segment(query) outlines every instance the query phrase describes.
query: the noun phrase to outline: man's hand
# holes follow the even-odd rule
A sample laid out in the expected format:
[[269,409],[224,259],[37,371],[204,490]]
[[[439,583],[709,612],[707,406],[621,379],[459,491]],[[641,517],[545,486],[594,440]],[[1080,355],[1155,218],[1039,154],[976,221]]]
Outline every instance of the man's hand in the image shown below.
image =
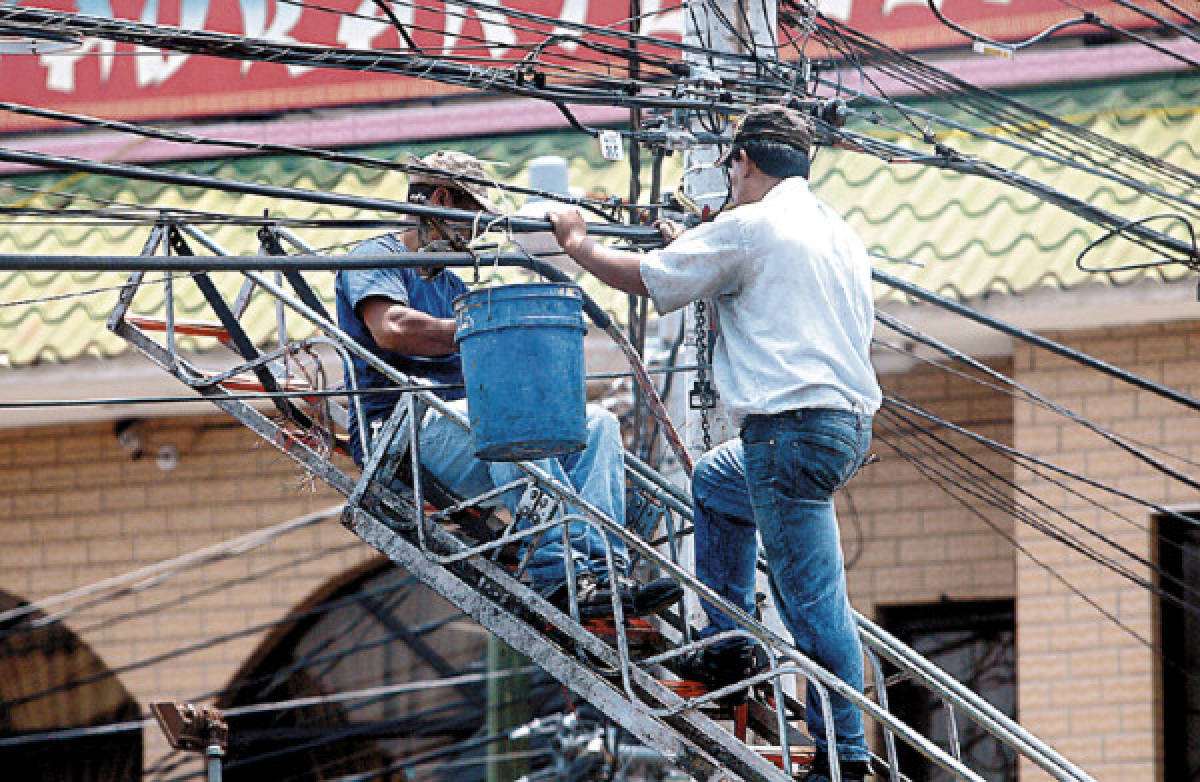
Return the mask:
[[582,214],[579,210],[573,209],[552,210],[547,213],[547,219],[551,222],[556,240],[566,253],[573,256],[587,236],[587,226]]
[[664,218],[655,221],[654,225],[668,242],[673,241],[681,235],[686,229],[684,225],[669,219]]

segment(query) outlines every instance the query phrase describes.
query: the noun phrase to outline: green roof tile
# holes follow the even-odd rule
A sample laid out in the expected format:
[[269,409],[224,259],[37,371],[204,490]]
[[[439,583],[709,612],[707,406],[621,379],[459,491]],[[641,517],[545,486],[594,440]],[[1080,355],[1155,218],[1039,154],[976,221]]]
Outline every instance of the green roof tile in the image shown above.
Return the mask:
[[[1178,280],[1188,272],[1179,266],[1116,274],[1091,274],[1075,268],[1075,256],[1103,230],[1020,191],[974,177],[904,164],[887,165],[855,153],[823,151],[814,162],[813,190],[846,216],[872,250],[922,265],[878,263],[889,272],[939,292],[969,298],[992,292],[1019,294],[1042,286],[1069,289],[1097,279],[1119,285],[1145,278]],[[115,356],[127,347],[103,327],[117,295],[110,289],[79,297],[70,294],[119,286],[125,274],[51,273],[0,273],[0,362],[15,366],[70,360],[82,355]],[[1189,170],[1200,168],[1200,75],[1180,75],[1080,87],[1027,90],[1017,98]],[[4,202],[64,208],[66,193],[152,206],[249,215],[264,213],[295,218],[370,216],[347,209],[93,176],[42,175],[10,178],[6,184],[56,191],[60,196],[33,194],[0,185]],[[393,159],[449,146],[507,164],[496,175],[522,182],[529,159],[555,153],[569,159],[573,184],[626,194],[628,165],[603,162],[592,139],[565,132],[431,144],[376,146],[362,151]],[[169,167],[229,178],[351,194],[396,197],[404,191],[403,175],[302,158],[248,157],[175,164]],[[1135,218],[1171,210],[1122,187],[1030,156],[1018,150],[954,132],[939,139],[963,153],[999,163],[1124,217]],[[145,226],[88,226],[26,220],[0,227],[0,252],[86,255],[139,253],[149,231]],[[244,319],[251,336],[262,342],[275,328],[274,302],[259,295]],[[182,278],[175,284],[179,318],[211,319],[194,285]],[[223,225],[210,230],[215,239],[234,253],[257,252],[253,230]],[[349,245],[375,232],[306,229],[299,232],[314,246]],[[1145,251],[1130,254],[1130,245],[1115,241],[1088,257],[1095,267],[1145,259]],[[162,309],[163,285],[145,285],[133,310],[157,315]],[[601,286],[588,286],[605,306],[623,312],[625,297]],[[327,301],[332,299],[332,274],[314,273],[308,276]],[[240,286],[240,275],[226,273],[213,276],[230,298]],[[943,102],[909,101],[913,105],[943,115],[957,114]],[[667,188],[679,179],[678,156],[668,159]],[[213,341],[181,337],[184,349],[200,349]],[[287,323],[292,335],[308,332],[294,316]],[[1184,238],[1183,227],[1162,222],[1157,227]],[[882,301],[895,296],[889,289],[877,289]],[[1175,191],[1200,202],[1200,192]],[[79,198],[70,205],[88,206]]]

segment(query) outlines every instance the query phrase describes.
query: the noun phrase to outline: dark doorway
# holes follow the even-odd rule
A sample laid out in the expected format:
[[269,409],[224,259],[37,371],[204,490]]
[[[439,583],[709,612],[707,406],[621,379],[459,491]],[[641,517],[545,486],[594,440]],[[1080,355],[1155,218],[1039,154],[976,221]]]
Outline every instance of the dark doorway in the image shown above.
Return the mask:
[[1200,778],[1200,621],[1196,614],[1196,592],[1200,587],[1200,527],[1190,520],[1162,516],[1158,518],[1159,536],[1159,584],[1165,595],[1159,599],[1159,631],[1163,695],[1161,719],[1164,741],[1164,778],[1170,782],[1189,782]]
[[[1016,719],[1015,614],[1013,600],[947,601],[929,604],[888,607],[880,610],[881,622],[890,632],[1007,715]],[[911,682],[902,682],[888,689],[892,710],[915,729],[950,753],[949,715],[939,695]],[[1016,753],[956,713],[955,718],[964,763],[990,782],[1014,782],[1017,778]],[[925,757],[898,740],[900,770],[914,782],[941,782],[954,777],[930,763]]]
[[[58,782],[125,782],[142,779],[143,749],[141,728],[99,735],[53,735],[66,729],[91,727],[139,720],[141,708],[102,660],[69,627],[58,621],[46,622],[45,613],[36,611],[0,624],[0,738],[45,733],[51,736],[31,742],[0,748],[0,777],[16,780],[54,780]],[[8,611],[26,605],[24,601],[0,591],[0,611]]]
[[[229,688],[221,704],[225,709],[305,698],[303,706],[257,711],[230,718],[230,743],[224,778],[229,782],[285,779],[294,782],[317,782],[344,776],[390,782],[486,782],[489,746],[488,710],[498,708],[497,697],[522,710],[521,722],[537,716],[570,711],[561,687],[541,671],[524,674],[512,686],[493,692],[481,681],[440,687],[438,681],[489,672],[489,636],[484,629],[407,573],[386,562],[322,593],[296,612],[297,621],[286,631],[268,640]],[[398,685],[413,688],[366,698],[342,699],[342,694]],[[546,762],[544,752],[525,764],[535,768]]]

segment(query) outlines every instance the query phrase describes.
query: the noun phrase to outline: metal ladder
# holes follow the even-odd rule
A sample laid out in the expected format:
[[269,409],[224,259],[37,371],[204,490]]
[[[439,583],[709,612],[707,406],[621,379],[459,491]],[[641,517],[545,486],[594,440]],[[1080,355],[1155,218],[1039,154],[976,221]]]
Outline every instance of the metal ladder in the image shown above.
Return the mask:
[[[882,731],[885,757],[876,759],[892,782],[905,780],[897,761],[896,736],[958,779],[982,782],[982,777],[964,763],[958,740],[958,720],[968,719],[1058,780],[1090,781],[1091,777],[928,661],[861,615],[856,615],[873,682],[865,695],[853,690],[793,648],[789,642],[720,598],[679,565],[680,544],[691,515],[688,494],[627,453],[627,481],[652,509],[663,529],[666,553],[601,513],[532,464],[521,464],[522,479],[430,513],[424,502],[416,426],[425,408],[436,408],[465,428],[469,424],[428,391],[407,392],[378,438],[359,479],[349,476],[329,460],[327,445],[312,438],[313,416],[289,397],[273,397],[279,419],[268,418],[234,392],[252,387],[272,392],[290,390],[313,406],[325,399],[322,390],[301,386],[282,373],[289,352],[319,344],[332,348],[347,368],[352,354],[372,365],[399,386],[413,386],[411,380],[379,360],[339,329],[298,270],[284,270],[279,275],[292,289],[247,265],[239,272],[245,280],[233,304],[227,303],[197,256],[189,273],[218,319],[214,324],[176,321],[171,273],[164,282],[164,318],[137,316],[130,311],[146,272],[135,271],[124,285],[107,325],[131,346],[347,498],[343,522],[348,529],[467,614],[676,767],[705,782],[736,779],[781,782],[792,779],[801,736],[793,724],[801,713],[782,687],[781,677],[797,674],[813,684],[827,714],[831,691],[855,703]],[[676,645],[667,652],[634,658],[619,598],[614,600],[611,644],[578,621],[572,582],[569,614],[552,606],[495,559],[501,548],[570,523],[583,521],[621,539],[643,564],[677,580],[691,594],[715,605],[735,619],[738,630],[695,642],[683,621],[681,631],[662,628]],[[766,653],[770,669],[738,685],[686,698],[654,675],[659,666],[672,658],[735,635],[749,639]],[[889,709],[882,659],[940,698],[947,712],[949,753],[898,719]],[[522,504],[534,523],[518,531],[513,522],[494,540],[468,540],[444,523],[460,510],[479,506],[514,488],[524,491]],[[176,256],[193,256],[192,241],[218,257],[231,254],[196,227],[171,216],[153,228],[142,252],[148,269],[163,246]],[[752,700],[749,711],[757,733],[777,743],[773,746],[750,745],[715,718],[712,708],[724,695],[749,686],[766,693],[765,703]],[[263,354],[238,322],[255,288],[275,299],[279,332],[278,349]],[[241,361],[217,373],[200,370],[178,354],[176,336],[183,334],[216,337],[236,352]],[[397,493],[384,488],[390,465],[381,456],[393,438],[407,438],[413,478],[409,490]],[[281,255],[284,241],[312,259],[314,251],[290,230],[274,226],[260,229],[261,254]],[[322,336],[289,341],[283,330],[285,309],[301,317]],[[834,780],[841,779],[835,756],[830,758]],[[551,512],[568,505],[579,512],[565,515]],[[344,426],[344,409],[331,416]],[[830,719],[826,741],[834,745]]]

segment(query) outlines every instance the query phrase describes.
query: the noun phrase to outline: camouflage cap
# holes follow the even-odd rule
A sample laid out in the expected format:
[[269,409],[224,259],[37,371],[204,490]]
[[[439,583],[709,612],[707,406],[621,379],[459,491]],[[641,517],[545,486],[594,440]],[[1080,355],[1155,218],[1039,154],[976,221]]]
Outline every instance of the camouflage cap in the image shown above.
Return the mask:
[[721,166],[726,163],[739,143],[746,141],[761,140],[771,141],[787,145],[807,154],[810,150],[814,133],[813,123],[810,117],[799,111],[783,105],[769,104],[750,108],[734,122],[731,145],[716,163]]
[[490,188],[472,181],[461,181],[459,177],[468,177],[475,180],[488,180],[492,179],[485,170],[482,162],[469,154],[455,150],[441,150],[419,159],[411,155],[407,162],[411,165],[419,166],[429,171],[416,171],[409,173],[409,183],[449,187],[467,194],[481,210],[497,214],[506,214],[507,210],[491,200]]

